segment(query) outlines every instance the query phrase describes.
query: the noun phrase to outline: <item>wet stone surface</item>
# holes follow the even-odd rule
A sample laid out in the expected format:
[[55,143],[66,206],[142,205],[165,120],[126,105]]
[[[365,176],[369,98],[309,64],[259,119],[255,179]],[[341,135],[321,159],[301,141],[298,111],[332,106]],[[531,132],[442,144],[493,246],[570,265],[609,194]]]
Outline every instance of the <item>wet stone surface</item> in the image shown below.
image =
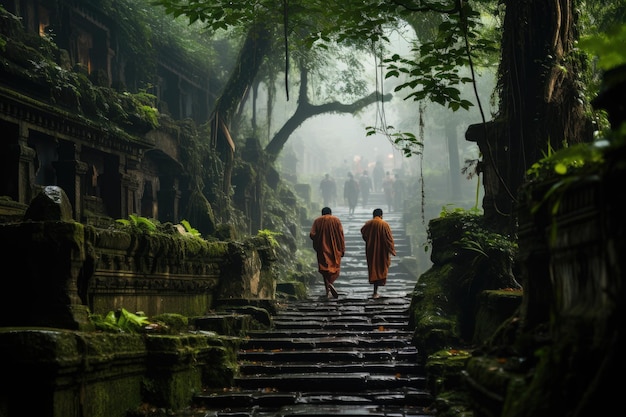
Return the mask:
[[408,326],[408,310],[415,280],[397,266],[400,258],[411,255],[410,241],[403,234],[401,213],[385,213],[384,219],[389,222],[397,245],[398,256],[393,258],[387,285],[379,288],[380,298],[371,298],[373,289],[367,281],[367,268],[360,231],[362,224],[371,218],[373,207],[365,209],[360,207],[349,217],[347,207],[333,208],[333,214],[339,216],[344,226],[347,249],[340,276],[335,285],[339,295],[337,299],[327,299],[321,277],[318,285],[311,286],[308,300],[291,301],[274,317],[273,329],[250,332],[239,353],[240,373],[232,389],[201,393],[195,396],[195,408],[205,416],[369,416],[431,416],[435,414],[432,397],[426,387],[425,373],[416,350],[410,343],[411,330]]

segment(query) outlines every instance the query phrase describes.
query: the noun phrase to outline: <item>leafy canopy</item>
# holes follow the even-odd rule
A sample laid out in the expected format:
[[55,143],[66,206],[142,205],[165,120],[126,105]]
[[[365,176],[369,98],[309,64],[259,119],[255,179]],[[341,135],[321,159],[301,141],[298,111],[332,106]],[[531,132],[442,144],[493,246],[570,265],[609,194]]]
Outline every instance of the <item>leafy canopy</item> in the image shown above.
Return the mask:
[[468,100],[461,98],[457,84],[471,82],[471,78],[459,76],[458,68],[469,64],[471,58],[467,49],[468,44],[481,53],[498,51],[493,43],[480,36],[479,31],[482,26],[479,12],[472,5],[493,4],[493,1],[460,2],[453,0],[386,2],[367,0],[346,0],[339,2],[329,2],[325,0],[309,0],[296,3],[271,0],[152,0],[152,4],[164,7],[166,12],[176,17],[187,16],[190,23],[201,22],[209,29],[215,31],[248,26],[259,21],[269,22],[268,26],[285,25],[285,32],[277,31],[276,36],[288,35],[290,42],[297,42],[302,48],[326,47],[330,42],[348,45],[367,45],[373,50],[379,43],[389,43],[388,30],[405,25],[406,20],[415,20],[415,14],[442,14],[441,22],[433,39],[423,39],[412,51],[413,58],[403,58],[398,53],[385,60],[389,71],[386,77],[397,77],[404,73],[410,79],[397,87],[396,91],[408,89],[407,97],[416,100],[428,99],[439,104],[446,105],[452,110],[467,109],[472,105]]
[[[491,10],[482,16],[478,10],[487,10],[497,4],[491,0],[477,0],[463,3],[456,0],[396,1],[360,0],[344,0],[340,2],[329,2],[325,0],[287,1],[261,0],[151,0],[152,4],[164,7],[165,12],[176,17],[187,16],[190,24],[200,22],[211,31],[230,30],[234,28],[247,28],[259,21],[274,29],[275,45],[281,37],[308,56],[315,49],[326,50],[334,44],[367,48],[377,54],[383,52],[382,43],[392,47],[387,34],[394,29],[410,24],[421,37],[412,50],[409,57],[404,57],[394,52],[382,62],[388,67],[385,78],[398,77],[402,82],[394,91],[406,91],[406,99],[433,101],[452,110],[468,109],[473,105],[471,101],[461,95],[460,84],[473,82],[473,78],[460,75],[459,69],[471,65],[473,59],[490,54],[497,55],[496,43],[482,35],[484,16],[493,14]],[[420,143],[412,133],[395,133],[389,138],[409,156],[420,151]],[[381,128],[371,127],[367,135],[379,132],[387,133],[393,126]],[[434,32],[432,22],[440,22]],[[419,30],[425,26],[429,30]]]

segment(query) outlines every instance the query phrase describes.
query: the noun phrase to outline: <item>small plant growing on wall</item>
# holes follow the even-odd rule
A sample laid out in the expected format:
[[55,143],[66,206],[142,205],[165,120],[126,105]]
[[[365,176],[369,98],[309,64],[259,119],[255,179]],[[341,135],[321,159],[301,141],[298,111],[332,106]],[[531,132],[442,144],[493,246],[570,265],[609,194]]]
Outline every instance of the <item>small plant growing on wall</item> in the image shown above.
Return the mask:
[[144,331],[145,327],[150,325],[151,323],[147,317],[131,313],[125,309],[122,308],[116,311],[110,311],[104,316],[95,314],[91,316],[92,321],[97,329],[102,331],[111,332],[139,333]]
[[276,236],[278,236],[282,234],[279,232],[275,232],[267,229],[263,229],[258,231],[257,236],[265,239],[269,242],[272,247],[275,247],[279,245],[278,240],[277,242]]
[[136,215],[130,214],[127,219],[117,219],[116,222],[125,226],[134,227],[145,231],[152,232],[156,232],[157,228],[156,224],[148,218]]

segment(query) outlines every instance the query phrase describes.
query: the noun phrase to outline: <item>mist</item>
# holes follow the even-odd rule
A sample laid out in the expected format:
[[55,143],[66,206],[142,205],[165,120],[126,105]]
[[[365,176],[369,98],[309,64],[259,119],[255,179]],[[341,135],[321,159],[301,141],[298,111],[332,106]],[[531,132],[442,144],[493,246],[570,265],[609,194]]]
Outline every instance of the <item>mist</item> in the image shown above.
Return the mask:
[[[471,85],[460,85],[461,95],[475,105],[468,110],[461,109],[455,112],[436,103],[421,103],[405,98],[409,93],[405,90],[393,91],[404,80],[395,78],[384,78],[384,70],[380,70],[380,62],[371,55],[364,55],[362,61],[366,71],[353,75],[364,77],[369,87],[368,94],[374,91],[394,95],[390,102],[370,104],[357,114],[326,114],[309,118],[296,129],[285,145],[278,159],[278,164],[282,174],[299,183],[309,183],[315,198],[319,197],[319,183],[326,173],[331,174],[339,184],[343,184],[349,171],[357,175],[366,169],[371,174],[375,162],[383,163],[385,171],[400,174],[415,186],[424,187],[426,199],[431,199],[439,207],[445,203],[471,209],[483,197],[478,175],[468,180],[464,174],[460,180],[451,176],[460,174],[466,160],[475,160],[480,158],[477,145],[465,140],[465,132],[469,125],[482,122],[482,117]],[[424,138],[421,153],[406,157],[389,136],[381,134],[367,135],[367,126],[393,126],[393,132],[409,132],[419,139]],[[486,122],[491,119],[492,110],[490,104],[496,79],[496,68],[481,68],[476,74],[480,102]],[[272,125],[272,134],[278,130],[291,115],[297,103],[287,100],[285,95],[276,94],[276,103],[273,108]],[[408,55],[414,36],[408,31],[397,31],[390,35],[392,51]],[[451,133],[455,138],[458,156],[456,162],[451,157],[448,144]],[[420,131],[420,104],[422,108],[423,136]],[[298,80],[292,80],[290,90],[296,90]],[[347,99],[335,96],[331,99],[347,103]],[[285,85],[276,86],[276,92],[285,91]],[[454,186],[453,179],[460,183],[460,190]],[[450,163],[458,164],[453,170]],[[263,103],[264,98],[260,98],[257,103]],[[421,191],[412,195],[421,195]]]

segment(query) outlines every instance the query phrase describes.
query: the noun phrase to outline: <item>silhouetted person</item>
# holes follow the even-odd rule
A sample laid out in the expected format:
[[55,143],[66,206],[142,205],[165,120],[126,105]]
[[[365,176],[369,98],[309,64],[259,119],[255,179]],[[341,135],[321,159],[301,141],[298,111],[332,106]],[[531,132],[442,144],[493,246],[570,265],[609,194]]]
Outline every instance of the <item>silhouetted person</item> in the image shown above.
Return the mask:
[[344,185],[344,198],[347,202],[349,209],[349,214],[354,214],[355,208],[357,204],[359,193],[359,184],[354,178],[353,174],[350,172],[348,172],[348,178]]
[[402,178],[400,178],[399,174],[396,174],[395,179],[393,183],[393,211],[402,211],[403,209],[406,192],[406,186]]
[[382,191],[382,184],[384,177],[385,174],[383,165],[382,161],[378,160],[375,165],[372,175],[373,185],[373,191],[376,192]]
[[387,171],[384,179],[382,185],[386,203],[387,203],[388,211],[392,210],[394,195],[394,181],[389,171]]
[[370,193],[373,187],[372,185],[372,181],[368,174],[367,170],[364,170],[359,180],[359,188],[363,207],[366,207],[367,205]]
[[320,183],[320,189],[322,196],[324,206],[327,207],[335,203],[337,192],[336,184],[333,178],[327,173]]

